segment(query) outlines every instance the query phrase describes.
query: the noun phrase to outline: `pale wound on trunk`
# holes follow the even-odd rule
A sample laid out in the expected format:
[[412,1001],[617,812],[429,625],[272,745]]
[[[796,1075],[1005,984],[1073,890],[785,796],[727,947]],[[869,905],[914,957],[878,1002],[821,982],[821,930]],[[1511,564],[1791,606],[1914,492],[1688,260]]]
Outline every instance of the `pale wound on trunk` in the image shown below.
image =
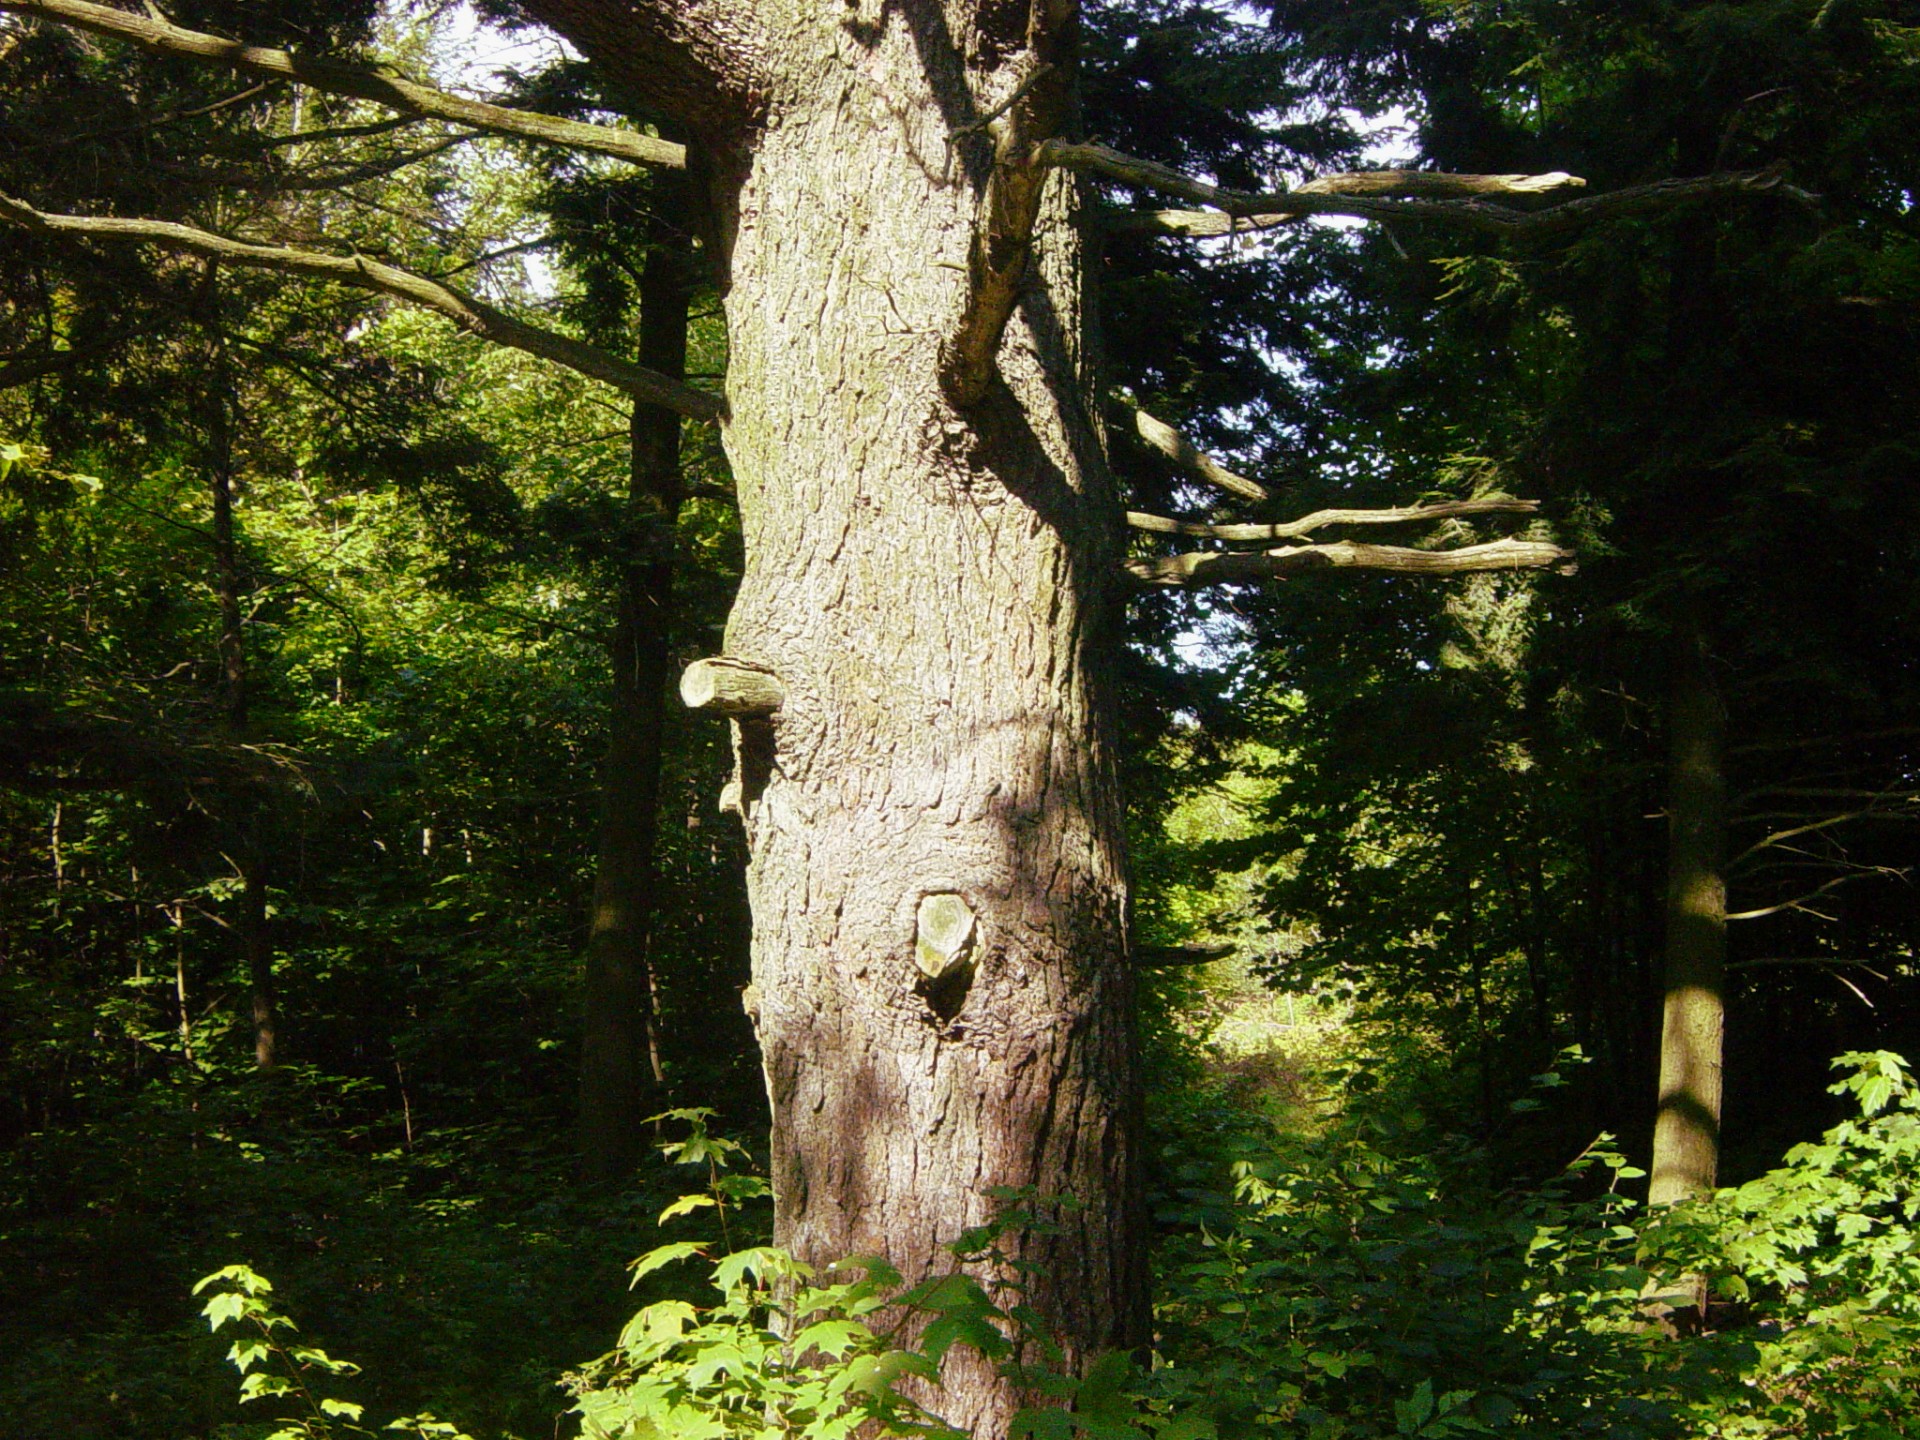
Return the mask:
[[928,979],[937,981],[972,963],[971,952],[975,921],[974,913],[961,896],[953,893],[936,893],[923,897],[918,907],[916,925],[916,962]]
[[922,977],[916,986],[936,1018],[943,1023],[952,1022],[964,1005],[974,974],[976,916],[963,897],[952,892],[924,895],[917,909],[915,959]]

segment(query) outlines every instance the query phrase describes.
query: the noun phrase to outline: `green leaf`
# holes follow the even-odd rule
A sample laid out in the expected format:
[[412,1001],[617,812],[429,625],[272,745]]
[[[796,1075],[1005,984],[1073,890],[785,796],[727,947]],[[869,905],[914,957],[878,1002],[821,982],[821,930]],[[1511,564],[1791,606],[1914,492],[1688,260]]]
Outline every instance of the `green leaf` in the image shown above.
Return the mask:
[[235,1342],[230,1349],[226,1358],[243,1374],[247,1373],[253,1366],[266,1360],[271,1353],[270,1347],[262,1340],[243,1340]]
[[204,1277],[194,1284],[191,1293],[197,1295],[214,1285],[225,1281],[232,1282],[237,1289],[248,1295],[257,1295],[271,1292],[273,1287],[269,1281],[244,1263],[227,1266]]
[[317,1368],[333,1374],[351,1375],[360,1373],[360,1366],[351,1361],[334,1359],[323,1350],[313,1347],[294,1347],[287,1352],[297,1364]]
[[763,1281],[770,1275],[797,1274],[803,1272],[785,1251],[774,1247],[755,1247],[728,1255],[715,1265],[713,1272],[713,1284],[724,1293],[730,1293],[742,1285],[746,1276],[750,1275],[757,1281]]
[[1433,1414],[1435,1406],[1431,1380],[1423,1380],[1416,1388],[1410,1400],[1395,1400],[1393,1406],[1397,1423],[1396,1433],[1409,1436],[1418,1435]]
[[829,1319],[806,1327],[793,1336],[792,1346],[796,1352],[803,1355],[810,1351],[817,1350],[838,1361],[858,1345],[871,1341],[873,1337],[867,1327],[854,1321]]
[[690,1241],[679,1241],[656,1247],[629,1264],[632,1279],[630,1288],[646,1275],[667,1266],[703,1253],[706,1242]]
[[660,1214],[656,1223],[663,1225],[670,1220],[702,1208],[713,1207],[717,1202],[712,1196],[699,1194],[688,1194],[680,1197],[667,1206]]
[[938,1368],[921,1356],[899,1351],[890,1351],[878,1355],[858,1356],[847,1363],[844,1371],[849,1389],[868,1394],[891,1392],[895,1383],[906,1375],[938,1382]]
[[1136,1378],[1136,1370],[1130,1358],[1123,1352],[1111,1351],[1099,1355],[1086,1369],[1078,1387],[1075,1409],[1111,1421],[1127,1422],[1134,1418],[1134,1407],[1124,1391],[1125,1387]]
[[623,1329],[618,1342],[621,1349],[630,1352],[640,1351],[655,1352],[679,1340],[698,1318],[698,1313],[692,1305],[682,1300],[668,1300],[646,1307],[633,1316]]
[[228,1292],[214,1296],[203,1308],[202,1314],[208,1320],[210,1329],[216,1332],[224,1326],[242,1318],[249,1312],[249,1297],[239,1292]]
[[239,1398],[243,1403],[295,1392],[297,1387],[292,1380],[266,1372],[257,1371],[246,1376],[240,1386]]
[[642,1123],[651,1126],[666,1121],[673,1121],[703,1126],[705,1121],[717,1113],[713,1107],[685,1107],[668,1110],[649,1117]]

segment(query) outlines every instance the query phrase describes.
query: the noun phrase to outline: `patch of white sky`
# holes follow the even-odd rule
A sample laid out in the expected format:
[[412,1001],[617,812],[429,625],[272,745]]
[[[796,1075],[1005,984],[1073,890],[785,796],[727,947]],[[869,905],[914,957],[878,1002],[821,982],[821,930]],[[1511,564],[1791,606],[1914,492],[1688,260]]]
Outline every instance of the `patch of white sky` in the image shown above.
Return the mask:
[[563,60],[578,60],[579,55],[562,37],[547,31],[530,29],[510,31],[484,20],[470,4],[456,3],[429,7],[436,20],[436,38],[429,61],[433,83],[458,93],[484,97],[499,89],[503,78],[533,73]]
[[[387,12],[396,18],[428,19],[433,27],[426,55],[430,83],[452,93],[483,99],[497,98],[517,77],[533,75],[561,61],[580,59],[578,53],[559,35],[537,28],[510,30],[486,20],[466,0],[391,0]],[[561,282],[549,257],[539,247],[518,251],[513,256],[526,292],[537,302],[549,302],[558,292]],[[510,164],[509,153],[503,145],[476,149],[482,164]],[[538,241],[539,227],[529,225],[524,232],[500,238],[502,248]],[[483,266],[479,279],[483,288],[491,288]]]
[[[1194,669],[1229,672],[1242,669],[1252,650],[1251,626],[1240,616],[1230,592],[1197,591],[1187,597],[1190,610],[1170,642],[1181,663]],[[1376,115],[1345,108],[1331,113],[1350,131],[1363,139],[1358,158],[1366,168],[1410,168],[1419,162],[1417,118],[1404,107],[1394,107]],[[1197,241],[1202,250],[1225,263],[1258,263],[1287,243],[1288,230]],[[1274,111],[1257,118],[1271,130],[1328,118],[1328,112],[1307,100],[1292,111]],[[1261,358],[1271,369],[1298,387],[1310,384],[1302,359],[1282,351],[1262,349]],[[1357,232],[1371,222],[1356,217],[1312,216],[1300,223],[1324,230]],[[1296,186],[1316,177],[1304,164],[1267,177],[1273,187]],[[1353,479],[1377,466],[1380,456],[1349,457],[1338,466]],[[1258,414],[1227,412],[1222,417],[1251,436],[1261,433]],[[1228,457],[1257,468],[1261,457],[1251,449]],[[1185,497],[1199,507],[1208,504],[1214,497],[1196,492]],[[1325,297],[1328,304],[1341,304],[1340,295],[1329,287]],[[1265,24],[1262,18],[1247,11],[1243,17],[1248,24]],[[1335,462],[1323,460],[1323,467],[1332,474]]]

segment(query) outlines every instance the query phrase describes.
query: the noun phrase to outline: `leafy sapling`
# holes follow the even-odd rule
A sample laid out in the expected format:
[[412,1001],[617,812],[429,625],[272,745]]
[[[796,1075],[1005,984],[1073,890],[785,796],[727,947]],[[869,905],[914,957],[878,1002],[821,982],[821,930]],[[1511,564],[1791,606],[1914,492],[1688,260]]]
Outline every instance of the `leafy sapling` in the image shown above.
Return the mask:
[[[239,1398],[242,1403],[276,1399],[290,1402],[296,1412],[263,1440],[335,1440],[376,1434],[361,1424],[364,1406],[322,1392],[322,1377],[345,1378],[361,1373],[357,1363],[334,1358],[318,1347],[294,1342],[297,1324],[271,1302],[272,1282],[245,1264],[234,1264],[206,1276],[193,1286],[193,1293],[213,1292],[201,1310],[215,1334],[227,1328],[239,1332],[226,1357],[242,1374]],[[473,1440],[458,1427],[426,1413],[397,1418],[383,1429],[429,1440]]]

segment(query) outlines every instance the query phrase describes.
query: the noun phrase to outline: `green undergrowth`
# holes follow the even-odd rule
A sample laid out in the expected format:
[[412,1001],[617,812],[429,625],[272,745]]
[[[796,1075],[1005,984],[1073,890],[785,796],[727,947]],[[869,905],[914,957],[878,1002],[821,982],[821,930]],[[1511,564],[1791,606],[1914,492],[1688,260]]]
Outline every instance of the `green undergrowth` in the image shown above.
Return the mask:
[[286,1305],[312,1330],[369,1363],[364,1398],[397,1411],[457,1412],[481,1436],[549,1437],[561,1409],[552,1385],[567,1363],[598,1345],[622,1317],[621,1265],[676,1183],[657,1165],[627,1192],[591,1192],[577,1184],[570,1133],[504,1112],[492,1124],[421,1125],[409,1136],[349,1080],[291,1068],[264,1082],[142,1093],[113,1108],[86,1131],[52,1130],[0,1157],[0,1435],[11,1440],[182,1440],[219,1433],[234,1422],[230,1379],[182,1297],[214,1258],[243,1254],[280,1285]]
[[[1047,1221],[1059,1201],[1006,1193],[1001,1221],[954,1242],[950,1269],[910,1288],[877,1256],[816,1273],[776,1248],[748,1242],[763,1182],[733,1170],[740,1147],[708,1132],[706,1111],[675,1112],[689,1130],[670,1158],[705,1170],[705,1188],[668,1206],[661,1223],[698,1226],[704,1235],[666,1241],[631,1266],[635,1283],[658,1295],[623,1327],[615,1347],[568,1376],[572,1423],[594,1440],[958,1437],[943,1414],[938,1378],[949,1352],[969,1348],[1002,1369],[1032,1401],[1013,1426],[1014,1440],[1168,1440],[1503,1435],[1535,1437],[1843,1437],[1882,1440],[1913,1433],[1920,1357],[1920,1091],[1897,1055],[1843,1055],[1836,1090],[1856,1113],[1757,1180],[1648,1217],[1626,1193],[1640,1176],[1603,1136],[1544,1184],[1496,1190],[1475,1147],[1357,1100],[1313,1132],[1284,1135],[1227,1162],[1222,1189],[1191,1186],[1167,1201],[1151,1352],[1104,1356],[1071,1376],[1040,1319],[1024,1306],[1018,1235]],[[288,1418],[230,1432],[289,1440],[337,1440],[368,1432],[349,1366],[299,1344],[262,1278],[243,1266],[207,1277],[209,1322],[238,1335],[229,1354],[251,1399]],[[1684,1329],[1663,1318],[1657,1298],[1702,1277],[1713,1295],[1704,1325]],[[452,1422],[414,1413],[387,1428],[456,1438]],[[705,1268],[704,1279],[659,1289],[672,1274]]]

